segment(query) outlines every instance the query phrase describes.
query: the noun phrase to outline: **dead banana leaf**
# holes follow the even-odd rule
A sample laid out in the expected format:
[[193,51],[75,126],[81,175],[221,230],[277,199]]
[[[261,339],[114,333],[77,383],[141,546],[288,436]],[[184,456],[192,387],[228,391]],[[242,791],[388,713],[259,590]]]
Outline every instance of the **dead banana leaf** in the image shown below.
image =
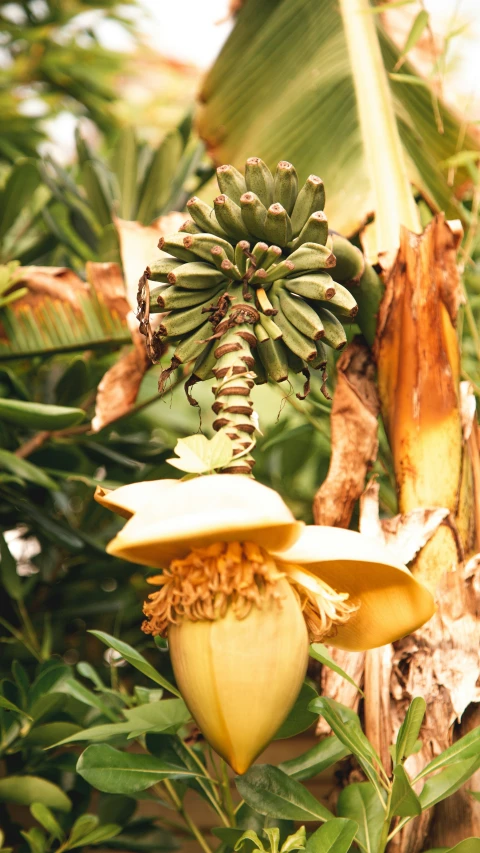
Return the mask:
[[366,474],[376,458],[378,449],[377,426],[379,403],[375,383],[375,369],[370,350],[362,338],[356,337],[342,354],[337,364],[337,380],[331,412],[331,457],[328,475],[315,495],[313,509],[316,524],[348,528],[355,503],[364,490]]
[[137,320],[131,311],[127,318],[131,333],[134,347],[122,355],[113,367],[106,372],[99,384],[95,405],[95,414],[91,424],[93,432],[98,432],[110,423],[128,414],[135,403],[145,373],[152,365],[146,351],[144,339],[139,333]]

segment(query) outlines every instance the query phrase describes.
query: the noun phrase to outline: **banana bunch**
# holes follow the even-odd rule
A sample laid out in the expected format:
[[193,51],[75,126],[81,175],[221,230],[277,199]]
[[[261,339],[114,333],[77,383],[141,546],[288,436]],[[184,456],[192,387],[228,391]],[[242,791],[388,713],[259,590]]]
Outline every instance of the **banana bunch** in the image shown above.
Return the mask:
[[[358,283],[364,271],[364,259],[361,252],[340,235],[329,233],[327,219],[324,213],[325,193],[322,180],[312,174],[299,190],[296,170],[289,162],[280,161],[273,176],[262,159],[254,157],[247,160],[244,176],[230,164],[217,168],[217,178],[220,191],[212,207],[195,196],[186,203],[189,217],[177,233],[160,240],[159,248],[169,255],[147,267],[143,280],[149,283],[149,312],[162,314],[154,336],[168,340],[175,346],[170,367],[162,373],[159,386],[162,391],[166,379],[177,366],[194,361],[188,386],[222,372],[219,358],[229,355],[228,368],[238,375],[248,367],[256,383],[287,380],[289,371],[308,373],[308,368],[325,369],[327,346],[339,351],[347,342],[343,324],[352,320],[359,308],[347,285]],[[229,354],[225,352],[225,335],[228,339]],[[245,354],[245,342],[250,349],[250,355]],[[238,356],[234,357],[236,339]]]

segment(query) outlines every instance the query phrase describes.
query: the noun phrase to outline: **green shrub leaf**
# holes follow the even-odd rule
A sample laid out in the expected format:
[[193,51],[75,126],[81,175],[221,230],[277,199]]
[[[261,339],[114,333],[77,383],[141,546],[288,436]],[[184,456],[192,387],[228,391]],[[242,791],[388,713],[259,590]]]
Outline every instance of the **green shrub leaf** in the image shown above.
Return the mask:
[[327,821],[333,817],[332,813],[326,808],[298,782],[288,776],[278,768],[270,765],[253,765],[244,775],[236,777],[236,784],[239,792],[249,806],[261,814],[272,817],[302,821]]

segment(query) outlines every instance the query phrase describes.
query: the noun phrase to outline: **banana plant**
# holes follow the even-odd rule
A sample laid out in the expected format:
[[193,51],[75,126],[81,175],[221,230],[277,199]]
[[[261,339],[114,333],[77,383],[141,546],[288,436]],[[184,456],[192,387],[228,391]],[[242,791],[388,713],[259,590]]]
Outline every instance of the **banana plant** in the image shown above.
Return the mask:
[[[312,167],[324,178],[328,191],[328,214],[334,229],[356,238],[386,284],[386,297],[376,302],[376,321],[365,336],[374,349],[378,370],[378,392],[391,451],[401,518],[427,507],[443,506],[453,525],[440,527],[412,562],[411,570],[439,592],[441,618],[426,632],[419,632],[419,646],[443,643],[442,619],[447,622],[455,600],[447,574],[478,549],[478,478],[473,476],[478,452],[474,414],[471,440],[462,439],[462,401],[459,331],[463,328],[470,377],[477,379],[479,350],[474,306],[467,302],[464,318],[456,316],[461,291],[455,259],[460,237],[458,227],[446,225],[439,210],[451,219],[462,219],[468,230],[463,258],[469,266],[469,280],[474,279],[476,196],[471,184],[479,182],[474,160],[479,158],[478,141],[467,131],[463,142],[461,121],[434,96],[427,80],[420,78],[403,54],[402,75],[395,74],[401,52],[387,38],[374,4],[364,0],[317,3],[306,0],[265,3],[249,0],[240,9],[234,31],[205,81],[200,96],[198,127],[216,163],[228,162],[237,167],[253,148],[272,167],[280,156],[294,160],[302,181]],[[390,674],[377,657],[367,657],[367,731],[380,682],[388,691]],[[420,850],[432,818],[424,817],[418,830],[403,829],[398,843],[408,852]],[[425,663],[413,656],[404,689],[426,691]],[[457,670],[444,657],[430,677],[453,694]],[[437,835],[467,835],[476,805],[470,801],[463,825],[448,829],[438,812]],[[452,635],[449,642],[454,658],[469,655],[470,641]],[[452,716],[444,710],[442,743],[447,743]],[[460,714],[476,697],[474,691],[466,691]],[[426,713],[439,727],[432,696]],[[397,726],[401,711],[392,695],[390,702]],[[434,755],[428,749],[414,759],[420,764]],[[398,643],[394,652],[402,661],[409,653]],[[461,617],[467,623],[472,617],[466,602]],[[473,681],[478,677],[479,661],[472,661]],[[468,596],[469,580],[463,581],[463,595]],[[376,730],[383,728],[375,712]],[[438,466],[439,454],[446,464]]]

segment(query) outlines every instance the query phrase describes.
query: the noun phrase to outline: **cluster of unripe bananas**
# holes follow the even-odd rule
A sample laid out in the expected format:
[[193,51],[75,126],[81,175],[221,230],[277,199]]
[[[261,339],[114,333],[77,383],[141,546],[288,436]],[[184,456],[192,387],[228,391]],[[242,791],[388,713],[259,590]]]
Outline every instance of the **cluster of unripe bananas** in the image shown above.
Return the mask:
[[351,321],[358,309],[353,295],[345,285],[358,282],[364,270],[363,254],[346,239],[329,231],[324,211],[325,193],[322,180],[312,174],[299,191],[295,168],[286,161],[279,162],[274,177],[262,159],[254,157],[247,160],[244,176],[230,164],[217,168],[217,178],[221,194],[215,199],[213,208],[195,196],[187,202],[189,217],[178,233],[160,240],[158,247],[168,254],[146,269],[144,279],[159,285],[149,287],[149,313],[163,313],[154,336],[175,343],[171,367],[162,374],[160,388],[173,368],[194,360],[191,383],[217,375],[216,362],[225,349],[225,334],[234,330],[250,347],[250,356],[243,354],[243,363],[254,372],[256,382],[287,380],[289,371],[307,373],[309,367],[323,369],[326,364],[325,344],[339,351],[347,340],[342,320]]

